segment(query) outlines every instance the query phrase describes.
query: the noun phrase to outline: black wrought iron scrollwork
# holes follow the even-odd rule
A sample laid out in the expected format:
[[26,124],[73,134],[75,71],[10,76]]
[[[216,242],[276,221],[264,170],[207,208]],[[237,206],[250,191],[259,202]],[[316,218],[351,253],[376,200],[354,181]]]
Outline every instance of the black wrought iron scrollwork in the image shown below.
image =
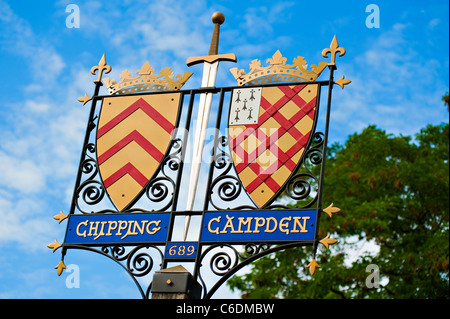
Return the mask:
[[[97,162],[95,158],[96,146],[92,142],[85,145],[83,153],[84,159],[81,161],[79,169],[81,174],[81,180],[83,180],[76,189],[74,199],[76,208],[82,213],[92,213],[96,204],[97,206],[105,197],[106,191],[100,178]],[[106,209],[101,212],[114,212],[114,210]]]
[[316,202],[317,196],[318,178],[312,174],[308,173],[302,173],[294,175],[290,178],[286,188],[286,193],[289,197],[297,202],[297,206],[301,206],[303,208],[309,207]]
[[[320,132],[315,132],[312,137],[311,144],[305,153],[301,161],[298,163],[297,168],[287,181],[280,191],[279,196],[291,201],[291,203],[296,205],[297,208],[308,208],[317,203],[317,199],[319,183],[319,171],[315,168],[320,168],[322,163],[323,151],[324,134]],[[288,209],[290,208],[286,205],[278,203],[267,205],[265,208],[270,209]]]
[[[161,251],[155,246],[149,245],[151,246],[139,246],[130,251],[129,255],[127,258],[127,267],[132,275],[139,277],[145,276],[153,270],[155,264],[152,256],[149,254],[148,249],[151,248],[155,249],[159,254],[162,261],[163,256]],[[143,251],[144,248],[147,251]]]
[[182,153],[183,149],[182,148],[182,140],[179,138],[177,138],[171,141],[171,145],[170,147],[171,151],[168,155],[163,161],[166,165],[163,166],[163,173],[167,175],[165,171],[164,172],[164,167],[166,166],[172,171],[176,171],[179,169],[181,160]]
[[247,243],[244,247],[244,253],[240,253],[239,256],[244,260],[253,257],[253,256],[265,251],[270,248],[270,245],[266,243],[258,243],[260,244],[252,243]]
[[[172,205],[174,200],[173,195],[177,186],[175,182],[176,177],[175,176],[179,169],[182,158],[182,142],[180,138],[177,138],[172,140],[169,146],[169,151],[165,156],[161,162],[161,164],[155,175],[146,185],[144,191],[146,198],[151,201],[151,205],[144,205],[146,210],[157,211],[167,211]],[[158,203],[158,206],[154,205]]]
[[[85,148],[84,153],[86,157],[81,163],[80,166],[80,171],[84,174],[90,174],[90,176],[86,178],[88,179],[86,180],[92,179],[94,178],[98,171],[97,164],[96,166],[96,161],[94,158],[96,149],[94,144],[90,143],[88,144],[87,144]],[[93,156],[89,155],[88,153],[93,154]]]
[[[241,192],[242,186],[240,182],[236,177],[229,175],[223,175],[214,180],[211,189],[211,194],[217,194],[221,200],[229,202],[234,200],[238,197]],[[212,201],[211,203],[215,208],[219,209]]]
[[[239,253],[235,247],[230,245],[217,244],[219,245],[213,245],[204,250],[201,256],[197,265],[198,277],[203,287],[203,291],[206,296],[208,288],[205,282],[204,278],[206,274],[204,276],[203,272],[209,270],[216,276],[223,276],[229,273],[229,271],[237,265],[239,261]],[[208,260],[209,257],[209,268],[202,268],[202,265],[205,260]]]
[[[212,206],[217,210],[232,209],[239,209],[254,208],[254,206],[246,205],[231,207],[228,204],[234,201],[243,194],[247,194],[241,182],[236,175],[232,175],[233,170],[233,162],[228,151],[227,152],[229,142],[227,136],[219,136],[215,144],[213,160],[211,169],[213,169],[219,172],[212,182],[207,192],[207,199]],[[225,204],[229,206],[224,206]]]
[[[171,182],[169,178],[165,177],[159,177],[151,180],[146,188],[146,194],[149,199],[153,202],[160,202],[164,200],[169,194],[169,187],[173,188],[174,184],[170,183]],[[164,210],[164,207],[163,209],[160,210]]]
[[122,260],[126,259],[126,249],[124,246],[120,245],[115,245],[113,246],[102,246],[101,251],[106,254],[108,254],[114,259],[118,261],[122,261]]
[[236,258],[233,264],[232,257],[227,253],[222,251],[217,253],[211,258],[210,265],[210,267],[214,274],[219,275],[219,276],[223,275],[228,271],[237,263],[237,259]]
[[313,171],[313,167],[316,166],[320,165],[322,162],[323,152],[324,134],[321,132],[315,132],[312,138],[312,142],[310,147],[308,149],[305,154],[304,165],[305,169],[310,173],[314,172]]
[[133,249],[129,250],[124,246],[120,245],[115,245],[113,246],[102,246],[101,251],[105,254],[110,255],[110,257],[118,262],[124,261],[126,265],[126,268],[129,272],[132,275],[140,277],[144,276],[153,270],[155,264],[154,259],[149,252],[150,249],[154,250],[158,255],[160,260],[164,257],[162,252],[157,246],[151,245],[145,245],[135,246]]

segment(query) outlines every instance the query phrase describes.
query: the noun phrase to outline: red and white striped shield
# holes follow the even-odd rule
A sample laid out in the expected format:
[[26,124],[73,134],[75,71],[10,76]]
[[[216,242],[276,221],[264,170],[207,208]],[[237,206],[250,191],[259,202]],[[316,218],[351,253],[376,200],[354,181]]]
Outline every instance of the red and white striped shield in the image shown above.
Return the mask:
[[301,84],[299,85],[285,85],[265,87],[246,87],[233,90],[229,119],[229,136],[231,153],[236,171],[243,185],[253,201],[258,207],[262,207],[271,202],[294,171],[301,159],[311,137],[311,132],[315,124],[319,88],[317,84]]
[[112,201],[119,211],[123,210],[141,191],[155,173],[169,145],[176,120],[178,112],[180,93],[170,93],[168,94],[136,95],[128,96],[113,96],[104,98],[98,124],[97,137],[97,156],[100,174],[105,188]]

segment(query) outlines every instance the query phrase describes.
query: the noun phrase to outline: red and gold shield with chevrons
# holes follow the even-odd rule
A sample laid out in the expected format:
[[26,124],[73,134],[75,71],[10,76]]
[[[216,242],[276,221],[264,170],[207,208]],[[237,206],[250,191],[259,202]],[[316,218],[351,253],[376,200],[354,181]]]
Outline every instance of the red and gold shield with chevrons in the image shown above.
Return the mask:
[[97,137],[97,158],[100,172],[104,186],[112,201],[119,211],[123,210],[141,191],[155,173],[170,143],[178,112],[180,93],[171,93],[167,94],[138,95],[126,96],[113,96],[104,98],[98,124]]
[[319,88],[318,84],[301,84],[297,85],[283,85],[258,88],[254,87],[241,88],[233,90],[229,119],[229,133],[230,147],[235,168],[240,180],[253,201],[259,208],[263,207],[272,201],[294,171],[301,159],[311,137],[312,130],[315,125]]

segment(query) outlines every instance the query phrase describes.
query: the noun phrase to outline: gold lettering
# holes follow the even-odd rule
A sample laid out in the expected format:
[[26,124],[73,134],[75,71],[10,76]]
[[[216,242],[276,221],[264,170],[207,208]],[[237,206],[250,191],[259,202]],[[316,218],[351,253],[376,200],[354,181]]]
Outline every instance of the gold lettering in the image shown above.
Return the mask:
[[216,218],[213,218],[209,221],[208,226],[208,230],[210,233],[214,233],[219,234],[219,227],[218,227],[214,230],[211,229],[211,225],[213,221],[220,222],[221,216],[220,216]]
[[[296,227],[297,225],[300,227],[300,232],[303,233],[309,232],[306,229],[306,221],[311,218],[309,217],[293,217],[294,221],[294,226],[291,232],[294,233],[298,233],[299,231]],[[303,220],[303,225],[301,224],[301,220]]]
[[143,234],[145,229],[145,224],[149,221],[147,220],[143,220],[142,223],[142,228],[138,226],[140,225],[138,223],[136,220],[134,224],[133,232],[137,234],[136,232],[136,228],[138,228],[139,232],[142,235]]
[[[99,222],[98,221],[96,222],[90,222],[90,226],[88,236],[96,236],[97,234]],[[92,225],[96,224],[95,225],[95,226]],[[94,231],[94,233],[91,232]]]
[[147,224],[146,228],[146,232],[151,235],[155,234],[157,232],[161,229],[161,227],[153,227],[151,231],[149,230],[149,226],[153,224],[155,224],[157,226],[161,223],[161,220],[157,220],[159,221],[152,221]]
[[288,222],[284,223],[285,219],[286,221],[290,221],[291,220],[291,216],[283,218],[282,218],[279,224],[279,227],[280,231],[284,232],[287,236],[289,234],[289,230],[288,228],[289,224]]
[[238,220],[239,220],[239,224],[238,231],[235,232],[238,233],[243,233],[243,231],[241,229],[242,225],[247,225],[247,231],[246,229],[245,233],[252,233],[251,229],[250,231],[251,223],[251,219],[252,221],[253,217],[247,217],[245,221],[244,222],[244,217],[239,217]]
[[100,232],[98,234],[94,239],[95,240],[97,240],[99,237],[104,235],[103,228],[104,230],[104,226],[106,223],[106,221],[102,221],[101,223],[100,221],[101,227]]
[[222,231],[219,232],[222,233],[227,233],[227,228],[231,228],[231,233],[236,233],[236,230],[235,232],[234,227],[232,221],[234,219],[234,215],[233,217],[230,217],[227,215],[226,214],[227,222]]
[[[267,218],[266,219],[267,223],[266,221],[267,226],[265,230],[266,233],[272,233],[276,230],[278,225],[277,220],[273,217],[269,217]],[[274,223],[274,225],[272,229],[269,229],[270,225],[270,221],[273,221]]]
[[131,231],[131,226],[136,223],[137,223],[137,222],[133,220],[129,220],[131,221],[128,221],[128,227],[127,231],[125,235],[120,238],[123,239],[129,235],[137,235],[137,233],[133,231]]
[[[111,231],[115,230],[117,228],[118,224],[116,221],[108,221],[108,233],[107,231],[106,236],[110,236],[112,235]],[[113,223],[114,225],[114,227],[110,227],[112,226]]]
[[119,224],[118,229],[116,234],[117,236],[122,235],[121,231],[126,229],[128,224],[127,221],[125,221],[119,220],[118,223]]
[[259,232],[258,228],[261,227],[265,225],[265,218],[261,217],[255,217],[255,231],[254,229],[253,233],[260,233],[260,230]]
[[77,235],[82,237],[86,237],[86,230],[83,231],[83,233],[80,233],[80,226],[82,225],[87,226],[88,222],[88,220],[87,220],[83,222],[81,222],[77,225],[76,232]]

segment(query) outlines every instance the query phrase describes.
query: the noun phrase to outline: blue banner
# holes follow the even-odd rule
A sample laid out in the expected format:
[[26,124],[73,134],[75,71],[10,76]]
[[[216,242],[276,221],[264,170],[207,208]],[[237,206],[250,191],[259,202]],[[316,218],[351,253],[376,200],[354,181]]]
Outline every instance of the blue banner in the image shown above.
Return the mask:
[[165,243],[167,236],[170,218],[170,213],[134,213],[130,214],[94,214],[70,215],[65,240],[65,244],[102,244],[106,243],[110,244],[123,243],[140,243],[144,242],[157,243]]
[[198,247],[198,242],[169,242],[167,245],[165,254],[165,258],[168,259],[195,259],[197,255]]
[[316,210],[261,210],[259,211],[234,211],[206,212],[203,219],[201,239],[202,242],[261,242],[275,241],[279,242],[292,241],[313,241],[315,236]]

